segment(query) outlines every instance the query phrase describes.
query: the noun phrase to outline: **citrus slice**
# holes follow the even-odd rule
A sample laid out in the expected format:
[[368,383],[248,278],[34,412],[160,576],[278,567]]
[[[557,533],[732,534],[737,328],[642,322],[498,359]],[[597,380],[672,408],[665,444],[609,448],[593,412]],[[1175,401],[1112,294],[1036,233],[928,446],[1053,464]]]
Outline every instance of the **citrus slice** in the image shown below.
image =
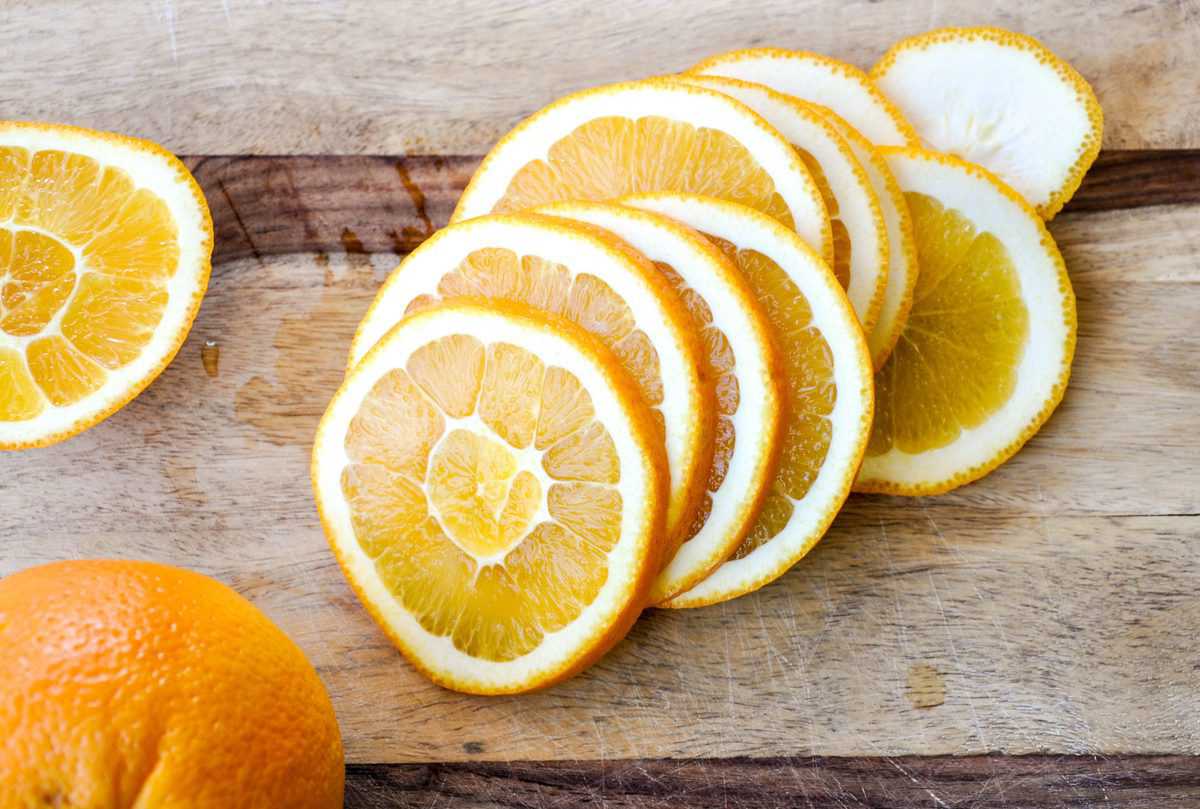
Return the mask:
[[517,303],[482,299],[456,299],[417,312],[393,328],[349,374],[321,420],[313,450],[312,479],[322,523],[342,569],[372,615],[415,666],[442,686],[471,693],[515,693],[547,686],[579,672],[625,635],[645,603],[650,585],[660,566],[666,499],[666,461],[652,417],[633,380],[601,341],[568,321]]
[[716,382],[716,446],[700,508],[679,549],[656,580],[651,592],[651,603],[665,600],[691,587],[730,555],[749,531],[772,478],[782,420],[783,391],[781,359],[772,336],[772,328],[749,283],[734,264],[704,236],[668,218],[642,210],[604,203],[564,202],[537,209],[545,213],[595,225],[611,231],[653,261],[685,301],[693,326],[706,348],[709,371]]
[[213,241],[212,223],[201,191],[184,165],[158,145],[132,138],[58,125],[0,122],[0,450],[42,446],[62,441],[105,419],[137,395],[165,368],[185,340],[207,285]]
[[727,600],[760,587],[782,575],[820,539],[845,500],[865,450],[873,411],[872,369],[861,329],[845,294],[822,259],[790,231],[751,209],[720,200],[682,195],[645,195],[622,199],[622,203],[654,211],[681,221],[710,237],[742,270],[775,329],[783,359],[785,383],[785,416],[778,469],[754,526],[732,556],[699,584],[659,606],[695,607]]
[[1074,194],[1100,150],[1103,124],[1102,110],[1091,87],[1076,70],[1031,37],[996,28],[943,28],[896,42],[873,69],[871,74],[881,89],[911,121],[924,143],[937,150],[954,154],[985,167],[1021,194],[1046,219],[1052,218]]
[[920,267],[912,311],[898,345],[876,377],[877,405],[875,424],[856,490],[911,495],[937,494],[978,479],[1012,456],[1044,423],[1065,392],[1075,345],[1076,323],[1074,295],[1059,251],[1035,210],[1013,190],[984,169],[952,156],[910,148],[883,150],[912,210]]
[[859,132],[876,145],[916,145],[918,137],[912,126],[866,74],[855,66],[816,53],[769,48],[753,48],[733,51],[709,57],[692,68],[689,73],[724,76],[765,85],[775,90],[834,110]]
[[705,352],[683,302],[653,264],[609,232],[555,218],[527,213],[483,217],[442,229],[410,253],[386,281],[356,332],[351,351],[351,368],[400,318],[439,299],[467,295],[517,301],[566,317],[602,339],[637,381],[652,412],[668,456],[671,483],[667,522],[668,559],[681,543],[699,508],[712,457],[715,401],[714,381],[702,374]]
[[725,95],[672,80],[659,78],[595,88],[563,97],[522,122],[492,149],[467,186],[452,217],[453,222],[487,213],[521,210],[552,202],[570,200],[602,201],[629,193],[667,191],[705,194],[741,203],[768,214],[792,228],[828,261],[832,260],[832,233],[820,190],[794,150],[767,122],[743,105]]
[[877,198],[866,173],[843,136],[818,107],[772,90],[764,85],[729,78],[696,75],[682,78],[687,82],[729,95],[752,109],[778,130],[796,148],[821,190],[833,230],[834,260],[831,266],[839,282],[846,291],[865,332],[872,332],[878,320],[886,284],[888,265],[888,242],[886,225]]

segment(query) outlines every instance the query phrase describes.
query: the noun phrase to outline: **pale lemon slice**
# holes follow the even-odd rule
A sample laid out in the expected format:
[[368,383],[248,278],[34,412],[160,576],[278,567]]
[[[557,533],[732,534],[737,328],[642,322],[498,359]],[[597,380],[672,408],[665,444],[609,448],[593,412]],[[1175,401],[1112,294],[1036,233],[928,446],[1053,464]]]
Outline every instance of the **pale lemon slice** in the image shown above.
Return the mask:
[[669,79],[658,78],[590,89],[562,98],[522,122],[491,150],[464,191],[451,221],[456,221],[492,212],[518,211],[557,201],[576,200],[602,201],[629,193],[671,191],[705,194],[748,205],[790,226],[828,261],[833,259],[832,231],[820,190],[795,151],[768,123],[742,104],[722,94]]
[[557,218],[527,213],[482,217],[440,230],[412,252],[388,278],[357,330],[351,349],[350,368],[401,318],[440,299],[466,295],[524,302],[577,323],[609,345],[638,383],[659,427],[669,461],[671,486],[668,512],[667,559],[682,542],[700,506],[712,456],[715,415],[714,381],[702,374],[705,350],[682,301],[654,265],[611,233]]
[[865,73],[853,65],[816,53],[770,48],[753,48],[732,51],[707,58],[692,68],[689,73],[724,76],[765,85],[775,90],[834,110],[875,145],[915,145],[919,139],[912,126]]
[[958,155],[990,170],[1017,191],[1046,219],[1052,218],[1072,196],[1101,149],[1103,114],[1094,92],[1077,71],[1031,37],[996,28],[944,28],[902,40],[891,47],[871,73],[880,88],[914,125],[923,142],[933,149]]
[[661,605],[668,607],[694,607],[723,601],[761,587],[786,572],[819,540],[844,502],[860,463],[870,430],[873,406],[871,364],[862,332],[846,296],[830,270],[804,242],[776,222],[748,208],[715,199],[681,195],[646,195],[621,199],[622,203],[667,215],[707,235],[741,268],[774,328],[783,358],[786,398],[779,467],[755,525],[729,560],[692,588]]
[[659,576],[651,592],[651,604],[665,600],[693,586],[732,553],[751,528],[772,479],[783,415],[782,361],[772,336],[772,328],[749,283],[734,263],[704,236],[666,217],[639,209],[604,203],[568,202],[546,206],[538,211],[598,226],[614,233],[653,262],[681,296],[707,352],[708,371],[716,381],[716,410],[715,451],[699,510],[681,546]]
[[822,191],[833,230],[834,246],[833,272],[846,292],[865,332],[870,334],[877,324],[886,286],[888,266],[888,235],[881,208],[869,178],[847,141],[817,106],[774,91],[764,85],[723,77],[697,75],[681,77],[687,82],[729,95],[752,109],[778,130],[798,151]]
[[649,587],[660,566],[666,499],[666,465],[657,429],[634,381],[600,340],[567,321],[523,305],[497,300],[460,299],[429,307],[402,320],[352,369],[322,418],[313,449],[312,478],[322,522],[340,565],[371,614],[415,666],[444,687],[472,693],[515,693],[554,684],[593,662],[626,633],[646,602]]
[[143,390],[164,369],[184,342],[207,285],[213,241],[212,223],[201,191],[184,165],[158,145],[131,138],[59,125],[0,122],[0,450],[49,445],[70,437],[108,417]]
[[895,350],[875,379],[878,399],[874,429],[856,488],[865,491],[913,495],[941,493],[982,477],[1014,454],[1039,429],[1062,398],[1068,380],[1076,336],[1075,298],[1060,253],[1037,213],[1022,197],[986,170],[952,156],[912,148],[883,150],[911,208],[921,270],[907,325]]

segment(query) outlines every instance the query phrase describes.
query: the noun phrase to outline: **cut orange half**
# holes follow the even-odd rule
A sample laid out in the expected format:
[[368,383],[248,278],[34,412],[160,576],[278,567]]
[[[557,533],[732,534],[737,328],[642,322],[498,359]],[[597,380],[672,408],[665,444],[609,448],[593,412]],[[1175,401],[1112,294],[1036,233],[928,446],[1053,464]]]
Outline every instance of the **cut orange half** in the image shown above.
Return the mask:
[[831,266],[839,282],[846,291],[865,332],[871,334],[878,321],[888,275],[888,236],[881,208],[869,178],[847,141],[817,106],[774,91],[764,85],[723,77],[697,75],[681,77],[684,81],[729,95],[761,115],[796,148],[822,191],[834,235],[834,260]]
[[321,420],[313,450],[312,478],[321,520],[340,565],[371,614],[416,667],[445,688],[480,694],[513,693],[548,686],[583,669],[624,636],[646,602],[649,587],[660,566],[666,501],[666,467],[657,427],[634,382],[607,347],[574,324],[523,305],[497,300],[459,299],[427,308],[399,322],[351,371]]
[[911,148],[883,150],[912,210],[920,271],[909,321],[894,352],[876,377],[878,404],[873,432],[856,488],[865,491],[912,495],[938,494],[980,478],[1013,455],[1040,428],[1061,399],[1068,381],[1076,336],[1075,298],[1060,253],[1036,211],[1018,194],[985,169],[948,155]]
[[673,80],[660,78],[589,89],[558,100],[519,124],[490,151],[464,192],[452,218],[454,222],[488,213],[522,210],[549,203],[570,200],[604,201],[629,193],[669,191],[711,195],[753,207],[791,227],[829,262],[833,258],[832,231],[819,187],[789,143],[757,114],[728,96]]
[[602,340],[636,379],[658,425],[669,461],[671,486],[668,512],[667,559],[682,541],[699,507],[713,452],[715,382],[703,374],[704,349],[683,302],[655,266],[612,233],[557,218],[527,213],[482,217],[445,228],[418,246],[387,279],[358,329],[352,345],[350,368],[402,317],[442,299],[466,295],[525,303],[575,322]]
[[958,155],[991,171],[1016,190],[1048,220],[1072,197],[1101,148],[1103,115],[1094,91],[1077,71],[1033,38],[997,28],[943,28],[896,42],[870,73],[880,88],[910,119],[924,143],[935,150]]
[[659,576],[651,592],[652,604],[669,598],[693,586],[732,553],[751,528],[774,472],[783,414],[782,361],[772,336],[772,327],[751,286],[738,269],[722,252],[701,234],[657,213],[605,203],[566,202],[540,208],[541,212],[599,226],[619,236],[653,262],[682,297],[692,318],[692,328],[700,335],[707,354],[708,370],[716,382],[716,409],[715,452],[706,480],[701,506],[681,546]]
[[791,231],[753,210],[724,201],[684,195],[646,195],[622,199],[622,203],[661,213],[704,233],[728,255],[744,273],[773,326],[783,356],[785,389],[785,420],[780,443],[779,467],[754,527],[727,561],[689,590],[662,604],[667,607],[695,607],[724,601],[756,589],[782,575],[818,542],[844,502],[862,458],[870,429],[873,407],[872,370],[863,335],[845,293],[823,261]]
[[0,122],[0,450],[49,445],[70,437],[108,417],[143,390],[164,369],[184,342],[207,285],[213,241],[212,223],[201,191],[183,164],[159,146],[132,138],[58,125]]

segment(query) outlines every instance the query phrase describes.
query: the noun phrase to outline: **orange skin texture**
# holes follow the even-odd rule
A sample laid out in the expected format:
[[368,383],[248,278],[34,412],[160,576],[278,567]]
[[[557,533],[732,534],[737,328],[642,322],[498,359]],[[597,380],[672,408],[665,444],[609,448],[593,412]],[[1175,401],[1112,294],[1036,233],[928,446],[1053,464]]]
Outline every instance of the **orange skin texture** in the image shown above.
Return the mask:
[[344,783],[343,749],[333,708],[323,685],[300,649],[254,605],[214,579],[170,566],[135,561],[69,561],[34,567],[0,580],[0,809],[70,806],[79,809],[213,809],[244,808],[334,809],[342,806]]

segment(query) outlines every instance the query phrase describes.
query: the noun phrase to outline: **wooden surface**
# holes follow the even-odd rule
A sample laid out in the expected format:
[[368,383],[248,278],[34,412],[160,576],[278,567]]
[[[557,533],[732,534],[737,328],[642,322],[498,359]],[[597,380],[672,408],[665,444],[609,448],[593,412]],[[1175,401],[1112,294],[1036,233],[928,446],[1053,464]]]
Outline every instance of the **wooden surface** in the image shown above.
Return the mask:
[[[212,207],[218,240],[212,284],[194,329],[176,361],[141,397],[104,424],[57,448],[0,456],[0,575],[47,560],[80,556],[137,556],[189,566],[228,582],[259,605],[302,646],[331,690],[351,764],[347,806],[1071,806],[1186,807],[1200,799],[1200,518],[1200,94],[1196,94],[1200,17],[1193,3],[1045,3],[1024,12],[978,8],[964,0],[831,4],[770,2],[696,4],[542,4],[293,2],[167,2],[2,4],[0,20],[0,114],[114,128],[157,138],[188,157]],[[591,83],[684,67],[710,50],[766,42],[819,49],[866,64],[896,36],[941,24],[996,21],[1042,36],[1095,82],[1107,115],[1106,150],[1078,197],[1052,225],[1078,293],[1080,334],[1072,384],[1058,413],[1017,458],[983,481],[946,496],[921,500],[854,496],[827,537],[799,567],[765,590],[727,605],[679,613],[654,611],[595,669],[547,693],[504,699],[465,698],[434,688],[411,670],[361,609],[324,544],[308,486],[307,461],[314,425],[340,378],[350,336],[386,272],[447,217],[480,152],[505,126],[558,93]]]

